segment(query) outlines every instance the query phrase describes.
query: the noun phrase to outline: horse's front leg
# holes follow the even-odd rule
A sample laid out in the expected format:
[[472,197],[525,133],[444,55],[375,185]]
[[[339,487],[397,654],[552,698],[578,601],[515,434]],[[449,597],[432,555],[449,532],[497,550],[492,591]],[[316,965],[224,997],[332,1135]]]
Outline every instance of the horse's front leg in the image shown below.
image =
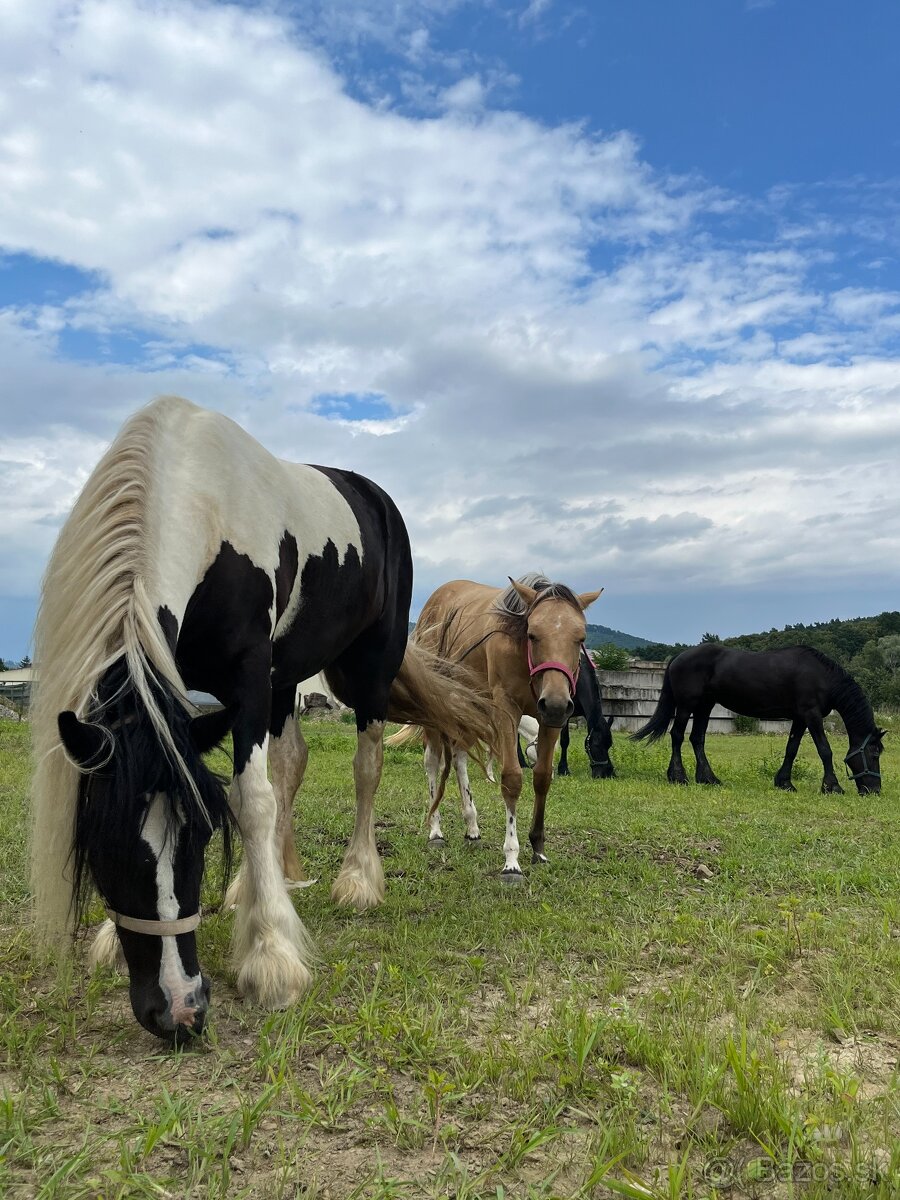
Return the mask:
[[274,790],[267,777],[269,696],[260,689],[257,695],[265,695],[265,713],[241,711],[233,731],[235,772],[228,800],[242,837],[244,851],[239,902],[236,909],[232,942],[232,961],[237,974],[237,987],[243,994],[269,1008],[282,1008],[296,1001],[311,982],[310,965],[315,956],[311,940],[294,909],[284,883],[281,848],[277,835],[278,808]]
[[671,755],[666,777],[671,783],[684,784],[688,782],[682,759],[682,748],[687,721],[690,717],[690,709],[685,707],[679,707],[676,711],[670,734],[671,740]]
[[774,786],[779,789],[792,792],[796,790],[792,783],[792,770],[801,742],[806,730],[806,724],[804,720],[798,717],[793,720],[786,747],[784,761],[774,777]]
[[[293,802],[304,776],[308,758],[308,749],[294,713],[294,688],[278,690],[273,694],[268,757],[277,807],[276,824],[276,841],[280,849],[283,873],[288,887],[293,887],[307,878],[297,854],[293,829]],[[227,890],[224,905],[227,909],[234,908],[243,902],[245,870],[242,864]]]
[[825,733],[822,717],[818,712],[807,714],[806,723],[823,765],[824,774],[821,789],[822,793],[843,793],[843,789],[838,781],[833,768],[833,761],[832,752]]
[[382,774],[384,720],[369,720],[358,732],[357,748],[353,765],[356,799],[356,816],[354,828],[339,874],[332,887],[332,898],[336,903],[354,907],[360,911],[376,906],[384,900],[385,886],[383,869],[374,834],[374,799]]
[[539,730],[537,746],[538,758],[533,769],[534,805],[531,828],[529,838],[533,850],[532,863],[544,863],[548,861],[544,853],[544,818],[546,798],[552,781],[554,752],[561,733],[560,729],[548,728],[542,724]]
[[[570,775],[567,756],[570,739],[569,723],[567,721],[559,733],[560,757],[557,769],[557,774],[561,777],[565,777]],[[538,752],[540,758],[540,749]]]

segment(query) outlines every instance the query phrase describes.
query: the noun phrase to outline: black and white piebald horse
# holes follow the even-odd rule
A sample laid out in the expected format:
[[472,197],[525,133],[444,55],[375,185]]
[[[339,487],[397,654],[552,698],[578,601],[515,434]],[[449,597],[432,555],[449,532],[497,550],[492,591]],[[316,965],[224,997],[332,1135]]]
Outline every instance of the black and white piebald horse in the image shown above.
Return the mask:
[[[240,991],[268,1007],[291,1004],[310,982],[311,944],[284,883],[302,875],[293,844],[291,806],[306,765],[306,748],[294,716],[296,684],[323,669],[335,695],[356,711],[358,742],[354,765],[357,821],[331,895],[362,910],[382,900],[385,880],[374,837],[373,805],[382,767],[382,732],[386,717],[456,730],[461,741],[491,735],[492,715],[465,672],[406,642],[413,569],[407,532],[396,506],[377,485],[349,471],[278,461],[227,417],[166,396],[132,416],[92,474],[60,534],[47,570],[34,640],[40,677],[33,710],[34,752],[32,875],[36,929],[44,941],[64,942],[80,921],[91,883],[97,887],[111,919],[94,945],[94,961],[112,958],[120,944],[128,967],[132,1007],[139,1022],[157,1036],[177,1038],[202,1030],[211,988],[200,969],[195,942],[205,847],[214,829],[236,824],[245,846],[231,951]],[[231,729],[235,772],[228,796],[200,758]],[[226,707],[210,716],[194,717],[184,696],[189,687],[210,692]]]
[[[582,668],[577,678],[574,698],[574,718],[584,717],[588,729],[584,744],[593,779],[615,777],[615,770],[611,759],[612,737],[611,729],[613,717],[607,718],[603,712],[601,692],[593,661],[586,650],[582,650]],[[570,776],[567,756],[570,739],[568,721],[561,731],[560,742],[561,753],[556,773],[560,776]]]
[[682,651],[668,664],[659,701],[651,720],[631,737],[635,740],[647,738],[652,742],[663,736],[671,723],[672,752],[667,774],[671,783],[688,783],[680,752],[688,719],[694,714],[690,738],[696,761],[696,782],[706,784],[720,784],[705,754],[705,736],[713,706],[718,703],[742,715],[760,718],[793,720],[783,762],[774,779],[775,787],[793,792],[792,767],[805,732],[808,728],[825,770],[821,788],[824,793],[843,792],[834,771],[832,755],[822,720],[834,709],[844,721],[850,744],[844,763],[860,794],[881,792],[880,759],[885,731],[876,726],[871,706],[859,684],[837,663],[816,649],[800,645],[769,651],[751,652],[710,642]]

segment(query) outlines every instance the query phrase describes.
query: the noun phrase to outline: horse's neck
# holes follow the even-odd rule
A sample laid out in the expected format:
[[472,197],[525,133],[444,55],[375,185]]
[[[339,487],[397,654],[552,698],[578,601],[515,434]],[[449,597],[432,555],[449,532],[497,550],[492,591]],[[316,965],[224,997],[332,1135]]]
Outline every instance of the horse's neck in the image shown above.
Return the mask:
[[590,722],[598,720],[603,717],[601,692],[593,664],[587,656],[583,656],[581,671],[583,678],[584,701],[582,705],[585,719]]
[[848,676],[841,680],[832,700],[832,706],[842,719],[848,735],[852,739],[855,735],[863,736],[875,729],[874,715],[862,689],[856,681]]

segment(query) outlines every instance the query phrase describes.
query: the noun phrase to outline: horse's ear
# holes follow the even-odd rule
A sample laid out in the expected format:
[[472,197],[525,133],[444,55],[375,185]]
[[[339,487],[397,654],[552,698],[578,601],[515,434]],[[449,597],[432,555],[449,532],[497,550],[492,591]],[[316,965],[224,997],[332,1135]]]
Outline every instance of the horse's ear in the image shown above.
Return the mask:
[[515,580],[508,576],[513,587],[527,608],[530,608],[538,594],[537,590]]
[[107,758],[111,743],[110,738],[99,726],[81,722],[73,711],[66,710],[58,714],[57,723],[62,742],[69,756],[81,767],[85,769],[97,768]]
[[888,734],[889,730],[885,729],[879,729],[878,732],[879,739],[882,739]]
[[193,718],[190,727],[191,740],[196,750],[201,754],[207,753],[220,743],[232,728],[237,714],[235,706],[229,706]]
[[607,724],[609,729],[611,730],[613,725],[614,719],[615,719],[613,715],[610,715],[607,719]]
[[602,588],[597,591],[584,593],[577,596],[577,599],[582,611],[586,610],[593,602],[597,600],[602,593],[604,589]]

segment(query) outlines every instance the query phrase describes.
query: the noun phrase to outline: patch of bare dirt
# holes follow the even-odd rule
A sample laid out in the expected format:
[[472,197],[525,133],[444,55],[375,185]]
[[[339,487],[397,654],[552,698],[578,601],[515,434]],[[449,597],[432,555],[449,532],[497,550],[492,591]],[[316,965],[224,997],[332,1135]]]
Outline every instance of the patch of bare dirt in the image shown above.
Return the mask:
[[830,1070],[835,1076],[855,1080],[854,1093],[858,1100],[872,1100],[884,1095],[891,1089],[900,1061],[900,1040],[873,1033],[847,1035],[835,1030],[828,1039],[807,1030],[789,1030],[782,1033],[773,1041],[774,1050],[785,1067],[797,1090],[804,1090],[826,1070]]

